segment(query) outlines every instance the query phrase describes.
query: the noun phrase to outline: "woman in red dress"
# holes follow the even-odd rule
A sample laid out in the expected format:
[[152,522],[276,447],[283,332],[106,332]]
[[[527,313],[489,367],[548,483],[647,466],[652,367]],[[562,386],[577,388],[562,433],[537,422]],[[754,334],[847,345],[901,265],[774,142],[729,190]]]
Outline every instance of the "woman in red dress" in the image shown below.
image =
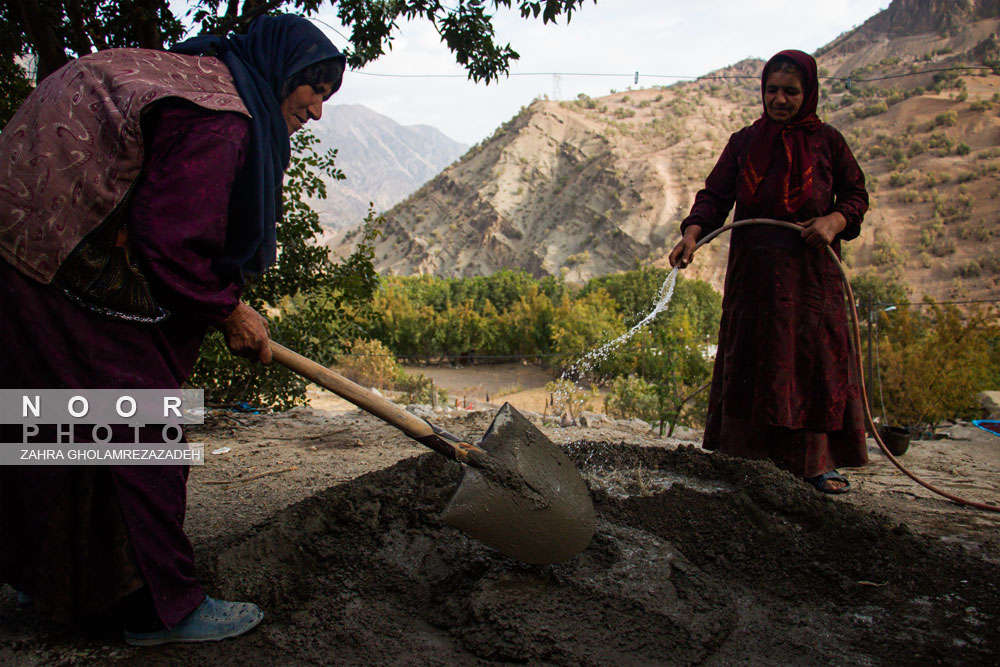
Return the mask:
[[733,134],[681,227],[683,238],[670,254],[671,265],[688,266],[698,240],[723,225],[735,202],[735,219],[768,218],[796,223],[802,232],[766,225],[753,225],[732,230],[718,346],[703,447],[746,458],[769,459],[827,493],[844,493],[850,484],[835,468],[867,463],[862,402],[851,349],[840,272],[825,247],[830,245],[839,257],[841,242],[857,237],[868,203],[863,174],[840,132],[817,118],[818,81],[815,59],[800,51],[788,50],[775,55],[764,67],[762,81],[763,114],[755,123]]

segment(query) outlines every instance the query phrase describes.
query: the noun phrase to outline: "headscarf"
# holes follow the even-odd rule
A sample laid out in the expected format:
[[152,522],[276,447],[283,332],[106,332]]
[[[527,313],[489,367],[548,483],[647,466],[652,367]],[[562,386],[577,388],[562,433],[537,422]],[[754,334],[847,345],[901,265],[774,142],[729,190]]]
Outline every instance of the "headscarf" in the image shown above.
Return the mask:
[[[232,74],[236,88],[251,115],[251,139],[245,163],[234,187],[239,189],[241,195],[232,199],[225,249],[216,266],[223,276],[242,279],[243,273],[260,274],[276,260],[276,221],[281,217],[283,175],[290,162],[290,141],[286,123],[280,109],[282,86],[289,77],[309,66],[328,59],[337,59],[346,65],[346,58],[311,21],[296,15],[261,16],[252,22],[247,33],[228,37],[199,36],[177,44],[170,50],[189,55],[214,55],[224,62]],[[337,81],[333,91],[340,87]]]
[[[752,126],[752,136],[748,150],[748,156],[742,171],[740,185],[740,197],[751,202],[756,196],[759,187],[771,166],[776,144],[781,144],[785,158],[784,171],[780,178],[781,190],[780,202],[775,202],[775,214],[784,217],[790,217],[810,199],[813,188],[813,159],[809,146],[808,135],[820,128],[823,124],[816,114],[818,99],[818,82],[816,60],[811,56],[799,50],[785,50],[772,57],[764,67],[761,80],[761,94],[764,113]],[[768,116],[764,98],[767,80],[777,59],[782,57],[791,60],[799,71],[803,88],[803,102],[795,116],[786,123],[778,123]]]

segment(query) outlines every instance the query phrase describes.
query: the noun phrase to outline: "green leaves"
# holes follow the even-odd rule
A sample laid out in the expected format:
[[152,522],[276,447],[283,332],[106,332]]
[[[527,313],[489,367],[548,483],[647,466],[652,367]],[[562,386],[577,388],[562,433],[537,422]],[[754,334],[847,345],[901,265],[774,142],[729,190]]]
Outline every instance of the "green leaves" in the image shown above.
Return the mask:
[[[903,307],[879,314],[882,336],[880,340],[879,361],[885,406],[890,422],[898,426],[916,425],[933,428],[946,419],[977,416],[976,392],[991,389],[1000,336],[996,309],[973,309],[963,312],[953,305],[939,305],[929,300],[921,307]],[[869,392],[873,391],[874,383],[869,379]]]
[[[370,210],[354,252],[340,263],[330,262],[327,247],[317,242],[322,230],[318,215],[309,207],[306,197],[326,198],[326,190],[321,175],[335,181],[345,177],[335,165],[336,150],[321,155],[316,152],[317,139],[305,130],[292,136],[293,152],[284,187],[284,216],[277,229],[278,255],[276,264],[244,291],[243,300],[269,318],[271,338],[321,363],[330,363],[345,341],[360,336],[372,315],[371,298],[380,283],[373,262],[375,241],[381,233],[382,218]],[[216,333],[207,339],[189,384],[206,389],[207,400],[219,404],[245,402],[284,409],[305,401],[305,381],[284,369],[276,367],[266,368],[229,355],[221,336]]]
[[[520,57],[509,45],[496,44],[492,11],[514,7],[514,0],[459,0],[449,6],[438,0],[339,0],[330,4],[336,4],[338,17],[343,24],[352,28],[351,41],[352,47],[346,51],[351,68],[359,68],[383,55],[392,45],[393,34],[399,29],[399,19],[406,21],[421,18],[430,21],[441,36],[442,40],[455,55],[456,61],[465,67],[472,81],[491,83],[509,72],[510,62]],[[574,10],[583,5],[584,0],[547,0],[543,3],[523,0],[516,5],[523,19],[537,19],[540,15],[544,24],[553,23],[563,14],[569,22]]]
[[[335,8],[339,20],[351,30],[350,48],[344,50],[350,67],[359,68],[385,54],[400,28],[400,23],[421,18],[430,21],[473,81],[490,83],[509,73],[510,63],[520,57],[510,44],[496,44],[492,13],[517,6],[521,18],[553,23],[564,15],[568,24],[574,11],[583,6],[585,0],[547,0],[543,2],[523,0],[460,0],[448,4],[437,0],[305,0],[266,3],[270,14],[293,10],[308,16],[315,15],[326,4]],[[37,0],[23,3],[0,3],[0,62],[13,63],[18,56],[36,55],[43,78],[73,57],[108,48],[133,47],[163,49],[186,37],[183,23],[166,1],[138,2],[127,0],[84,0],[80,2]],[[187,13],[201,34],[218,33],[222,25],[263,3],[247,1],[200,0]],[[4,125],[29,92],[24,86],[4,86],[6,105],[0,105],[0,126]],[[0,69],[0,83],[18,82],[9,66]],[[247,21],[234,26],[233,32],[246,32]]]

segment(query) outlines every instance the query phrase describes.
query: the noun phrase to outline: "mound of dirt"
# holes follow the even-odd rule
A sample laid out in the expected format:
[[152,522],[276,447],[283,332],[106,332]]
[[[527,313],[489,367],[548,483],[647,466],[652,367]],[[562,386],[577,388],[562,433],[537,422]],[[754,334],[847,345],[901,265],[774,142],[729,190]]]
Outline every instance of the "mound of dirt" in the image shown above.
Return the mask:
[[[572,664],[806,664],[997,664],[1000,660],[1000,567],[909,532],[905,527],[822,496],[770,465],[710,455],[692,448],[664,449],[579,441],[567,449],[591,486],[598,516],[597,534],[589,548],[571,561],[551,566],[528,566],[512,561],[445,525],[438,518],[463,472],[461,467],[429,453],[324,490],[292,506],[243,535],[226,537],[200,556],[209,590],[230,599],[254,599],[266,610],[264,625],[241,639],[198,648],[196,662],[423,664],[479,664],[490,661]],[[185,664],[196,658],[185,647],[166,647],[125,658],[149,664]]]

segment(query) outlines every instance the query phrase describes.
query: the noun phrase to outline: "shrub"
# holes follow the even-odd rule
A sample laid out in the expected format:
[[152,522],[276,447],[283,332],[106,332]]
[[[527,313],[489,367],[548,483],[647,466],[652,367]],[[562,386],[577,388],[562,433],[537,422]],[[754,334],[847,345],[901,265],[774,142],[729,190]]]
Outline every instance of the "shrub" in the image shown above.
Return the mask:
[[436,387],[432,379],[421,374],[411,375],[401,371],[400,377],[396,381],[394,389],[402,394],[401,401],[407,404],[434,404],[434,394],[437,394],[437,402],[442,405],[448,402],[448,391]]
[[932,188],[939,184],[944,184],[950,182],[951,178],[950,174],[943,172],[928,172],[925,177],[924,186],[927,188]]
[[969,260],[969,261],[961,265],[956,268],[956,274],[964,278],[974,278],[980,276],[981,272],[981,265],[975,260]]
[[961,192],[953,199],[949,199],[942,195],[936,194],[933,199],[934,207],[934,215],[943,219],[947,222],[951,222],[957,220],[967,220],[971,215],[973,204],[973,199],[967,192]]
[[581,411],[586,410],[598,397],[597,387],[591,386],[589,390],[582,389],[573,382],[565,378],[545,384],[545,390],[552,395],[552,406],[554,414],[559,415],[567,414],[572,418],[577,417]]
[[402,377],[403,372],[391,350],[378,340],[359,339],[348,341],[344,344],[344,352],[335,356],[334,363],[345,377],[361,385],[383,389],[391,389],[395,387],[397,380]]
[[905,170],[909,165],[909,160],[905,151],[901,148],[893,148],[889,154],[889,162],[896,170]]
[[953,240],[946,238],[942,238],[930,248],[930,252],[937,257],[943,257],[954,253],[956,248]]
[[992,347],[1000,336],[995,311],[974,309],[964,314],[954,306],[942,307],[929,300],[924,308],[903,308],[881,315],[883,336],[880,352],[886,405],[890,413],[890,420],[899,425],[921,425],[933,428],[946,419],[974,416],[980,410],[975,400],[976,393],[989,388],[995,353]]
[[929,149],[932,149],[934,153],[939,156],[945,156],[950,153],[954,144],[953,140],[945,134],[941,132],[934,132],[929,136],[927,144]]
[[954,126],[957,121],[957,113],[954,111],[947,111],[936,116],[931,127],[946,126]]
[[967,144],[961,141],[955,148],[955,153],[961,156],[968,155],[971,151],[971,147]]
[[879,267],[890,268],[898,267],[902,262],[902,257],[901,252],[897,244],[890,237],[882,237],[875,241],[872,253],[872,264]]
[[890,175],[889,182],[892,187],[901,187],[910,183],[916,179],[916,174],[912,172],[894,172]]
[[934,132],[929,136],[928,145],[931,148],[946,148],[950,150],[953,144],[952,140],[945,134],[941,132]]
[[885,101],[881,100],[871,104],[867,105],[861,108],[854,109],[852,113],[856,118],[861,119],[869,117],[883,113],[887,111],[888,107]]
[[650,423],[655,423],[658,419],[658,399],[655,386],[640,377],[632,376],[625,377],[619,376],[614,379],[605,403],[607,414],[612,417],[620,419],[638,418]]

